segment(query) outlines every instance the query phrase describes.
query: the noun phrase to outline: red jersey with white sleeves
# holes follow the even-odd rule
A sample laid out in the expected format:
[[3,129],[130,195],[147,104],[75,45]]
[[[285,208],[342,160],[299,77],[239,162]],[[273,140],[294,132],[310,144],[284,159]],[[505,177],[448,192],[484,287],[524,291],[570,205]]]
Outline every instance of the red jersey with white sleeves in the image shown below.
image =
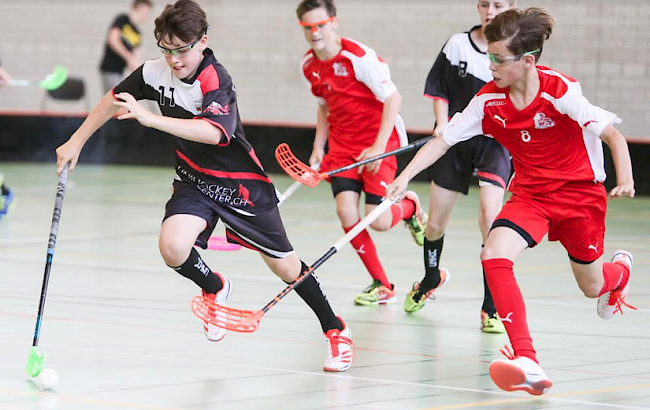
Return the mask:
[[602,142],[599,138],[604,128],[611,124],[620,122],[619,118],[612,113],[590,104],[582,94],[580,84],[574,79],[547,67],[537,66],[541,87],[534,101],[521,111],[516,110],[510,100],[509,89],[498,88],[492,80],[481,89],[463,112],[455,114],[442,136],[448,144],[453,145],[479,134],[491,136],[509,150],[513,158],[515,173],[508,188],[514,193],[525,194],[536,194],[554,191],[569,181],[585,181],[602,182],[606,179]]
[[[397,90],[391,79],[389,67],[377,54],[373,49],[353,40],[341,38],[341,51],[330,60],[319,60],[311,50],[307,52],[301,63],[301,68],[312,92],[319,102],[327,106],[329,131],[328,139],[329,155],[337,156],[341,153],[356,155],[374,143],[381,123],[384,101]],[[387,145],[387,150],[398,148],[407,142],[406,132],[401,117],[397,117],[395,126],[398,132],[392,135]]]

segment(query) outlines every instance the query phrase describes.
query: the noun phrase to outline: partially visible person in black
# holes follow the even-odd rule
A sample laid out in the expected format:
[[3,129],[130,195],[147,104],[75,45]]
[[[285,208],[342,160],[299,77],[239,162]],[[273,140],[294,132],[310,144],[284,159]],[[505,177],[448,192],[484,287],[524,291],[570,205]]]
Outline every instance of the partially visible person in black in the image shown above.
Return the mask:
[[[0,220],[8,211],[10,206],[14,201],[14,197],[12,192],[4,183],[4,176],[0,171]],[[8,82],[11,78],[10,74],[4,69],[0,61],[0,86],[3,86],[5,82]]]
[[107,93],[120,83],[124,78],[124,69],[128,67],[129,73],[138,68],[141,64],[141,60],[138,47],[141,45],[141,34],[137,26],[141,24],[147,20],[153,6],[151,0],[134,0],[132,7],[128,14],[121,14],[116,17],[110,28],[106,37],[104,57],[103,58],[100,67],[104,92]]

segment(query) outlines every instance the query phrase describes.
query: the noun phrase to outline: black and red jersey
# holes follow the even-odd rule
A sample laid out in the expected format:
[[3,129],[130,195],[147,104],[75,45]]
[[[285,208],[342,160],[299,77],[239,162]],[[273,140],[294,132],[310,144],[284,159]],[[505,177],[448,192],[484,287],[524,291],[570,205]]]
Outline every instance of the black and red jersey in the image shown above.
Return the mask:
[[580,84],[574,79],[547,67],[537,66],[540,84],[537,96],[527,107],[520,111],[515,108],[509,97],[509,89],[500,88],[492,81],[483,87],[462,113],[456,113],[441,136],[450,146],[480,134],[491,136],[508,149],[512,156],[515,172],[510,185],[511,192],[534,195],[553,191],[570,181],[586,181],[601,182],[605,180],[604,159],[602,142],[599,138],[606,126],[621,121],[615,114],[590,104],[582,94]]
[[164,58],[148,61],[134,72],[113,90],[114,94],[126,91],[139,100],[144,99],[156,101],[163,115],[174,118],[204,120],[219,128],[224,133],[221,142],[217,145],[205,144],[174,137],[177,177],[183,181],[193,184],[208,198],[243,214],[253,215],[263,213],[277,205],[277,196],[271,180],[266,174],[253,149],[245,137],[238,110],[236,89],[228,72],[216,59],[210,49],[205,49],[204,58],[193,77],[189,79],[180,79],[175,76]]

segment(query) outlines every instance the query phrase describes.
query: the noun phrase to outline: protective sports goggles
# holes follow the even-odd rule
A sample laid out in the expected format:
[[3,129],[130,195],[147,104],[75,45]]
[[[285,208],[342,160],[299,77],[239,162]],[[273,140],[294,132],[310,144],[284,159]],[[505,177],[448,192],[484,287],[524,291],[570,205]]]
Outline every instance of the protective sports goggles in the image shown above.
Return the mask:
[[529,51],[521,54],[510,56],[501,56],[497,54],[492,54],[488,52],[488,57],[491,62],[496,66],[503,66],[519,60],[524,56],[533,54],[542,50],[540,48],[535,50]]
[[172,56],[177,56],[182,55],[186,53],[192,49],[203,37],[202,34],[199,38],[192,43],[188,45],[183,46],[173,49],[169,49],[163,46],[159,42],[157,45],[163,55]]
[[327,24],[336,20],[338,18],[335,16],[333,16],[329,18],[328,19],[313,23],[307,23],[299,21],[299,25],[303,27],[304,30],[308,30],[312,32],[314,32],[318,30],[322,30]]

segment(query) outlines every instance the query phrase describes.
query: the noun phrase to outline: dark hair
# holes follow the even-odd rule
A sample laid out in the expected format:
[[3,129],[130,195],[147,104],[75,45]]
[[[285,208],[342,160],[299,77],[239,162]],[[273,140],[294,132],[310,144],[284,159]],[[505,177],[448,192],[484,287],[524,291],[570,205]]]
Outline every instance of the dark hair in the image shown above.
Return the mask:
[[132,9],[134,9],[141,5],[144,5],[152,8],[153,6],[153,4],[151,0],[134,0],[132,5]]
[[538,62],[542,52],[544,41],[551,36],[555,22],[551,15],[544,8],[538,7],[529,7],[523,10],[515,8],[507,10],[498,14],[486,27],[484,33],[488,43],[503,41],[508,50],[517,55],[538,49],[541,51],[532,54]]
[[195,2],[191,0],[178,0],[173,5],[167,4],[160,16],[156,18],[155,23],[154,35],[158,42],[162,40],[170,40],[174,37],[176,37],[184,42],[192,42],[198,39],[202,36],[207,33],[208,27],[207,18],[205,13],[201,7]]
[[304,14],[308,12],[321,7],[325,8],[329,17],[336,16],[336,7],[333,0],[302,0],[297,7],[296,12],[298,19],[301,19]]

